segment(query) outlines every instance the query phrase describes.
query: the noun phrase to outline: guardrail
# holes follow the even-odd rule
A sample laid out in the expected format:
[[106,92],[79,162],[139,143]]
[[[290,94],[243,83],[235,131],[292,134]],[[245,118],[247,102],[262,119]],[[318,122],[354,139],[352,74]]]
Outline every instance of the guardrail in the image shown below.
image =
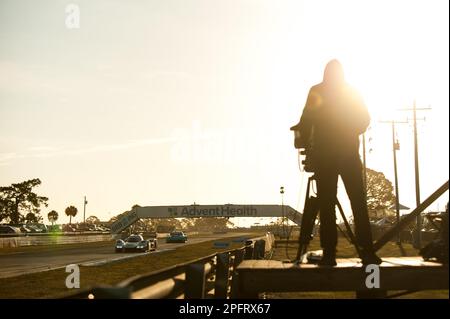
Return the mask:
[[78,231],[74,232],[37,232],[33,233],[33,232],[28,233],[24,232],[16,233],[4,233],[0,234],[0,238],[26,237],[31,237],[38,236],[36,237],[45,236],[72,236],[89,235],[110,234],[110,232],[108,231]]
[[233,296],[233,287],[236,283],[235,274],[238,265],[245,259],[263,259],[270,255],[272,251],[266,251],[266,247],[272,247],[271,238],[266,235],[266,239],[248,240],[243,247],[214,254],[147,274],[135,276],[124,281],[115,286],[109,286],[93,287],[65,297],[69,299],[153,299],[176,298],[195,299],[214,298],[225,299]]
[[108,233],[65,233],[67,234],[57,233],[36,234],[30,235],[14,236],[4,237],[0,238],[0,248],[11,248],[27,246],[44,245],[48,245],[81,243],[92,242],[107,241],[112,239],[112,236]]

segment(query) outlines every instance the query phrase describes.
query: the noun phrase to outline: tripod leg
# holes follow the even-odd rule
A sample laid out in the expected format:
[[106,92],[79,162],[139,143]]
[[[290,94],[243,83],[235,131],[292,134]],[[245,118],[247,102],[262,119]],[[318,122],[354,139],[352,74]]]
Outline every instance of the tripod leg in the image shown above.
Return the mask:
[[357,243],[356,238],[351,229],[341,205],[337,198],[336,199],[336,204],[343,220],[348,233],[349,239],[350,237],[350,242],[354,245],[359,257],[362,258],[362,255],[361,250]]
[[299,245],[297,253],[296,260],[297,261],[301,262],[301,257],[305,254],[310,241],[313,237],[312,233],[319,210],[319,205],[317,197],[310,196],[312,197],[307,198],[305,202],[305,206],[300,230],[299,241]]

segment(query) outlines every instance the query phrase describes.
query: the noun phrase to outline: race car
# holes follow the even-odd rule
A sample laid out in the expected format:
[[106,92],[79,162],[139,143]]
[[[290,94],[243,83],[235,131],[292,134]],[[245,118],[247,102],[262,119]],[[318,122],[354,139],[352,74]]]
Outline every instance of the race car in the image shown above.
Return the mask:
[[120,239],[116,241],[115,248],[115,252],[143,252],[152,251],[156,250],[157,246],[157,242],[156,238],[151,238],[153,239],[146,240],[140,235],[132,235],[124,240]]
[[187,236],[184,232],[180,231],[172,231],[166,238],[166,243],[185,243],[187,240]]

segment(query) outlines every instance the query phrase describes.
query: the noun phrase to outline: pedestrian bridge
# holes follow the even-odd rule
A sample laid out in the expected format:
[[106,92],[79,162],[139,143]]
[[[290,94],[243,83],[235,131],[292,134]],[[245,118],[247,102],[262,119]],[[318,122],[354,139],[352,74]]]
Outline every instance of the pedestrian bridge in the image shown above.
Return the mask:
[[194,204],[192,205],[164,206],[144,206],[146,207],[135,206],[129,211],[122,216],[111,226],[111,233],[115,234],[119,233],[140,219],[147,218],[187,218],[210,217],[286,217],[300,226],[302,214],[291,207],[286,205],[245,205],[241,204],[237,205],[233,204],[217,205],[200,205]]

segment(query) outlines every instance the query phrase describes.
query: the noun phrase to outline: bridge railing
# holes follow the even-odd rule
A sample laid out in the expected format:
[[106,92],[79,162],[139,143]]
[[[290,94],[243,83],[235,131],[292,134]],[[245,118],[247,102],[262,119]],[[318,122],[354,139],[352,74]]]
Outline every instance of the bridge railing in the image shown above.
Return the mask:
[[[234,279],[237,267],[244,259],[262,259],[271,255],[271,251],[266,251],[266,240],[271,237],[266,236],[266,239],[248,240],[242,248],[228,250],[191,261],[146,274],[132,277],[114,286],[105,286],[93,287],[65,297],[79,299],[113,299],[117,298],[124,299],[155,299],[176,298],[195,299],[214,298],[225,299],[231,296],[233,287],[236,283]],[[267,247],[271,247],[272,243],[268,243]]]

